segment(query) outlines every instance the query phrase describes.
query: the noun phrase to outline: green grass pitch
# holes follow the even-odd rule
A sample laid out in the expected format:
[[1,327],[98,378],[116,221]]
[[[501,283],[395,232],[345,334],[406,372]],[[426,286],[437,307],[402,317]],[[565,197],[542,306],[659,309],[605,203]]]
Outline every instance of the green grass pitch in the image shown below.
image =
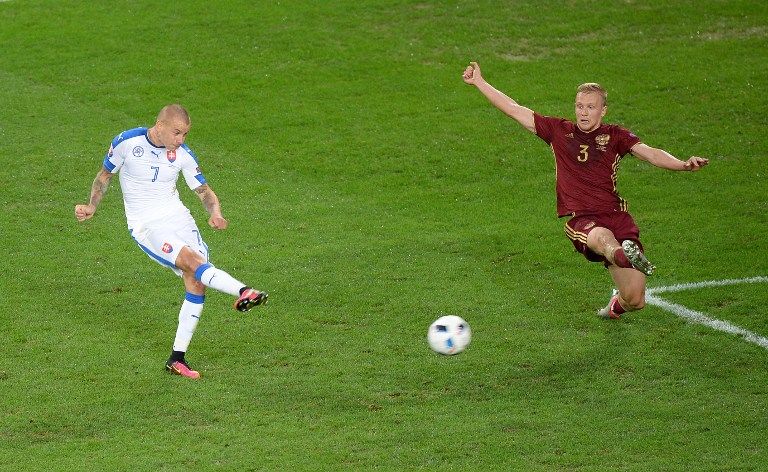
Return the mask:
[[[498,112],[460,78],[468,61],[479,61],[488,80],[522,104],[544,114],[571,117],[577,84],[598,81],[609,90],[608,122],[623,124],[646,142],[679,156],[709,156],[711,166],[696,174],[666,172],[628,156],[620,168],[619,187],[640,227],[649,258],[659,267],[649,287],[768,275],[768,126],[768,3],[759,0],[649,1],[469,1],[185,2],[12,0],[0,2],[0,245],[4,253],[0,283],[0,470],[231,470],[724,471],[764,470],[768,461],[768,350],[737,336],[689,322],[655,305],[611,323],[594,316],[612,288],[606,271],[574,253],[555,214],[553,159],[547,145]],[[203,230],[215,265],[270,293],[270,305],[243,315],[232,310],[230,297],[211,291],[187,358],[204,377],[196,382],[163,373],[183,295],[182,282],[141,253],[127,234],[119,187],[115,181],[92,221],[78,225],[72,208],[85,200],[111,138],[124,129],[152,124],[158,109],[174,101],[186,105],[194,122],[188,140],[231,223],[228,231],[212,232],[197,198],[180,182],[179,190]],[[667,293],[662,298],[768,338],[767,283],[752,283]],[[449,358],[429,351],[425,329],[441,314],[459,314],[471,324],[475,338],[466,352]]]

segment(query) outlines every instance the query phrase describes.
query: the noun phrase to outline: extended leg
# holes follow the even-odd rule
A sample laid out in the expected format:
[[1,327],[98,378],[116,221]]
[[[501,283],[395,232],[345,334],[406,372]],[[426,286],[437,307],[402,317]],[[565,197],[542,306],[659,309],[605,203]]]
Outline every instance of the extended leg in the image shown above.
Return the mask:
[[208,287],[238,297],[234,306],[238,311],[247,311],[256,306],[267,302],[268,294],[247,286],[224,271],[215,267],[203,259],[201,255],[184,246],[176,260],[176,265],[186,273],[194,274],[195,280]]
[[604,257],[608,262],[621,268],[633,268],[647,275],[651,275],[655,269],[654,265],[650,263],[641,250],[637,243],[631,240],[625,240],[620,244],[611,231],[602,227],[596,227],[590,231],[587,237],[586,243],[590,250]]

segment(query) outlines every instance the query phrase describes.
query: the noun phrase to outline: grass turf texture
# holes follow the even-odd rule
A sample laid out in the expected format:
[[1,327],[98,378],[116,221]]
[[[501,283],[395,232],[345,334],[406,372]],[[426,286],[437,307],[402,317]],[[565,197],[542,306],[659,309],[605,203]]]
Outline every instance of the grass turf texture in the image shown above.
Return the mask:
[[[660,267],[650,286],[768,274],[766,151],[768,5],[761,1],[583,2],[250,2],[162,4],[147,2],[6,2],[0,3],[0,147],[3,218],[0,240],[5,253],[0,304],[0,469],[13,470],[407,470],[760,470],[768,461],[768,384],[765,348],[682,320],[654,306],[611,323],[594,317],[611,289],[608,274],[573,253],[554,214],[553,163],[546,145],[503,116],[459,78],[469,60],[478,60],[491,83],[540,113],[570,117],[576,84],[597,80],[609,89],[609,122],[622,123],[648,143],[680,156],[710,156],[711,166],[698,174],[672,174],[627,157],[620,170],[619,189],[637,218],[650,259]],[[203,231],[216,265],[270,293],[270,306],[242,315],[232,311],[230,297],[210,291],[188,358],[204,377],[197,383],[162,373],[184,291],[179,280],[143,255],[128,238],[117,181],[90,223],[76,224],[72,206],[84,200],[112,136],[136,125],[151,125],[157,110],[168,102],[181,102],[191,111],[193,127],[188,139],[232,224],[226,232]],[[767,336],[764,283],[661,295]],[[438,357],[426,348],[426,328],[443,313],[461,314],[473,327],[473,344],[459,357]],[[202,228],[206,219],[200,203],[181,183],[179,189]]]

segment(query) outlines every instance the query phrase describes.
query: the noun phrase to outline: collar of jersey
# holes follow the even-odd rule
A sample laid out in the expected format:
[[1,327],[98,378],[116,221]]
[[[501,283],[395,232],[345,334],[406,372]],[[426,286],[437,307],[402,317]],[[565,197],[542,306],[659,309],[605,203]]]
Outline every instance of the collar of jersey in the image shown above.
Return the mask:
[[165,146],[159,146],[152,142],[149,136],[149,130],[148,128],[145,132],[145,137],[149,144],[156,148],[161,149],[165,148]]

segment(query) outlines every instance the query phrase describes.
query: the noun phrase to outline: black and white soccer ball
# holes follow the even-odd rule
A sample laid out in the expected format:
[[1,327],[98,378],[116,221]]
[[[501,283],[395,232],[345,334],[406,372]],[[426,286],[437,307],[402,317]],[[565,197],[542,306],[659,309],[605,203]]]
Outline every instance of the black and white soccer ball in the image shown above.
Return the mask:
[[430,325],[427,336],[428,342],[431,349],[438,353],[446,355],[453,355],[464,351],[471,341],[471,330],[469,325],[465,320],[458,316],[454,315],[447,315],[439,318]]

